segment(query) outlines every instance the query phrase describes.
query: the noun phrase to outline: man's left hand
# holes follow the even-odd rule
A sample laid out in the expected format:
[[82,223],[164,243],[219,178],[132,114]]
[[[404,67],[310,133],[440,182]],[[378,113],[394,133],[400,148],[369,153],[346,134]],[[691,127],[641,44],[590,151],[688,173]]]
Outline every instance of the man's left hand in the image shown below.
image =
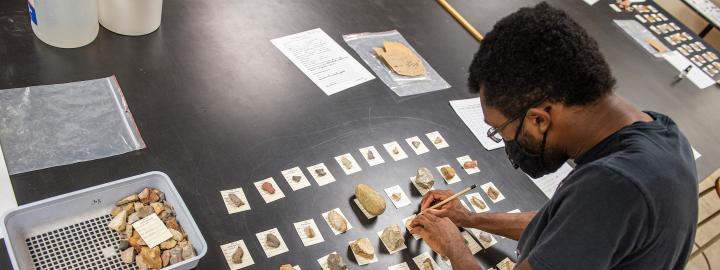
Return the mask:
[[448,218],[441,218],[426,212],[425,213],[417,215],[410,225],[412,234],[419,234],[427,244],[436,252],[441,255],[451,258],[455,256],[460,256],[464,253],[470,254],[470,251],[464,243],[465,241],[456,225]]

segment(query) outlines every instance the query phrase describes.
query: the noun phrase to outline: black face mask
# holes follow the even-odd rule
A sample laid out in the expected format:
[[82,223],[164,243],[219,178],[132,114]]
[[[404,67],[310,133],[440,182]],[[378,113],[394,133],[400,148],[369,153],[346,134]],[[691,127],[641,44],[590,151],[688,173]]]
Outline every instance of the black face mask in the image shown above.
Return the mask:
[[511,141],[505,141],[505,149],[509,159],[513,165],[515,169],[519,168],[534,179],[556,171],[567,161],[568,157],[561,157],[548,160],[544,159],[545,151],[545,147],[547,135],[547,130],[544,135],[540,147],[540,153],[538,154],[529,151],[519,143],[519,138],[523,126],[524,118],[523,117],[516,132],[515,139]]

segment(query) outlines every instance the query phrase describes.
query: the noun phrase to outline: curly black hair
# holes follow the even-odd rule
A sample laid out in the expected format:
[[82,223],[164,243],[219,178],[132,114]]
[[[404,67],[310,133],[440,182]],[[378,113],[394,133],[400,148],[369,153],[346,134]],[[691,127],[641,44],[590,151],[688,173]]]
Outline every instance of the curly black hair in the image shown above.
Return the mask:
[[530,106],[543,100],[559,102],[569,106],[589,104],[611,93],[616,82],[607,63],[600,52],[596,41],[578,24],[562,11],[543,2],[531,8],[523,8],[499,21],[485,37],[470,66],[468,84],[471,93],[478,93],[482,87],[482,98],[486,104],[499,110],[508,118],[520,116]]

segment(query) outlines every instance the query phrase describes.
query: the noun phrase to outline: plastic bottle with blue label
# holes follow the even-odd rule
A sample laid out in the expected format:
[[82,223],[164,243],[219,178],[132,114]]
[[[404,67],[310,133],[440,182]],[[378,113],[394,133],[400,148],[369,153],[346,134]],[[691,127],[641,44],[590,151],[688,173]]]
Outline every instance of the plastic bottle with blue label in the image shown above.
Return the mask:
[[52,46],[63,48],[77,48],[88,44],[94,40],[97,36],[99,28],[98,17],[98,5],[97,0],[28,0],[28,6],[30,21],[33,31],[40,40]]

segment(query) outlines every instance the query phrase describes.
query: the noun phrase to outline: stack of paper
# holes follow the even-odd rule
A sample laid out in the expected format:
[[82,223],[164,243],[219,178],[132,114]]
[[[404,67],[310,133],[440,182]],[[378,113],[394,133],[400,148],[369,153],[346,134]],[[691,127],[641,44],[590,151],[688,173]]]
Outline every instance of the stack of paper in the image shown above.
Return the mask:
[[491,128],[484,120],[484,115],[481,107],[480,98],[470,98],[472,99],[456,100],[451,100],[450,105],[484,147],[488,150],[493,150],[499,148],[504,147],[504,143],[502,141],[496,143],[487,136],[487,130]]

